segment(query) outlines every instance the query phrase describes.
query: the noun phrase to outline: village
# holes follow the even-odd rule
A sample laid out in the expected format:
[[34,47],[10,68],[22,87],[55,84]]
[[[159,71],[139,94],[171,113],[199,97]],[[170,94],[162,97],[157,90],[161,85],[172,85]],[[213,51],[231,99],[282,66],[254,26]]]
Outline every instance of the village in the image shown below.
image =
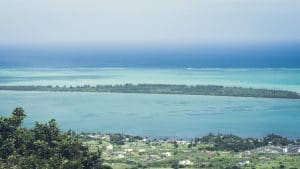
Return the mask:
[[84,143],[93,151],[102,151],[102,155],[105,161],[112,167],[117,169],[126,168],[130,169],[137,168],[187,168],[250,168],[292,168],[294,169],[300,166],[300,146],[298,142],[284,146],[268,144],[268,145],[253,149],[245,150],[246,151],[211,150],[215,143],[196,143],[195,140],[167,139],[152,139],[135,136],[124,135],[120,134],[106,134],[82,133],[80,137]]

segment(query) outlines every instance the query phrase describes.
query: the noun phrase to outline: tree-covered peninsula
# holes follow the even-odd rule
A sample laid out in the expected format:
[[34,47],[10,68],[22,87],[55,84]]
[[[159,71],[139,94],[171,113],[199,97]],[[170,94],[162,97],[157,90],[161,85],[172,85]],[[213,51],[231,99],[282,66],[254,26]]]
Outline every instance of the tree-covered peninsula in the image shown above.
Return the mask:
[[270,98],[277,98],[296,99],[300,99],[300,95],[296,92],[283,90],[269,89],[243,88],[245,87],[228,87],[216,85],[184,85],[162,84],[126,84],[122,85],[100,85],[92,86],[88,85],[80,86],[50,86],[52,85],[44,86],[0,86],[0,90],[28,91],[43,91],[80,92],[91,92],[114,93],[135,93],[158,94],[172,94],[195,95],[199,95],[222,96],[247,97]]

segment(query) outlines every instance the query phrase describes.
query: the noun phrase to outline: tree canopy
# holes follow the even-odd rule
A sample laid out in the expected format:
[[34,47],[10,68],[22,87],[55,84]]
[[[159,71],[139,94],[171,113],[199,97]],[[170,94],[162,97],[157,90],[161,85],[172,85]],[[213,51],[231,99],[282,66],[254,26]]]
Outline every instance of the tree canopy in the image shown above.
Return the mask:
[[33,128],[29,129],[22,126],[22,122],[26,116],[24,110],[18,106],[9,117],[0,117],[0,168],[18,168],[27,169],[50,168],[75,169],[101,169],[112,168],[108,166],[104,166],[101,157],[101,152],[99,151],[95,153],[89,151],[87,147],[81,142],[76,134],[72,131],[64,132],[59,129],[58,125],[54,119],[51,120],[47,123],[43,124],[37,122]]

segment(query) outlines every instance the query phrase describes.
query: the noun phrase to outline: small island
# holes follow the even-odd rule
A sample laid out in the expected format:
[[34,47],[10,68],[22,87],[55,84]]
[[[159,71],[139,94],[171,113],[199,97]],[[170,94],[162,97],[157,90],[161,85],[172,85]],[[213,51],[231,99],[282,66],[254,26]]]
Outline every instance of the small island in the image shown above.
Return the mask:
[[266,89],[249,88],[241,87],[229,87],[217,85],[185,85],[163,84],[125,84],[121,85],[100,85],[92,86],[88,85],[80,86],[50,86],[52,85],[44,86],[0,86],[0,90],[26,91],[42,91],[65,92],[89,92],[112,93],[134,93],[157,94],[171,94],[194,95],[224,96],[243,97],[271,98],[299,99],[300,99],[300,95],[296,92],[284,90]]

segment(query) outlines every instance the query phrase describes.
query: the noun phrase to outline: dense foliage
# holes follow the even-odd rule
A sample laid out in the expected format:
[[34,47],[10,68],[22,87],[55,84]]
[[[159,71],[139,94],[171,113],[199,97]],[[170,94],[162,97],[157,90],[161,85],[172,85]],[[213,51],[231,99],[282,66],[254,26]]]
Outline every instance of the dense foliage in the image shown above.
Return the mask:
[[268,145],[281,146],[286,146],[291,143],[296,143],[292,141],[279,135],[274,134],[270,134],[263,138],[264,139],[250,138],[241,138],[241,137],[230,134],[217,134],[219,135],[210,134],[208,135],[200,138],[195,138],[194,140],[196,144],[199,143],[213,144],[213,146],[208,148],[210,150],[223,151],[221,150],[236,151],[240,151],[251,150],[260,147]]
[[[270,134],[265,137],[263,139],[264,144],[271,144],[277,146],[286,146],[291,143],[292,143],[292,141],[279,135],[274,134]],[[294,141],[293,143],[295,143]]]
[[183,85],[159,84],[139,84],[135,85],[131,84],[126,84],[124,85],[103,85],[91,86],[87,85],[83,86],[70,87],[50,86],[0,86],[0,90],[9,90],[32,91],[60,91],[83,92],[100,92],[123,93],[141,93],[164,94],[175,94],[198,95],[228,96],[249,97],[275,98],[279,98],[300,99],[300,95],[296,92],[281,90],[259,89],[250,88],[234,87],[228,87],[213,85],[197,85],[193,86]]
[[47,124],[36,123],[32,129],[29,129],[22,127],[22,122],[26,116],[22,108],[16,108],[9,117],[0,117],[0,168],[20,168],[24,169],[53,168],[76,169],[97,169],[110,168],[110,167],[102,165],[101,154],[100,152],[94,153],[89,152],[88,147],[84,146],[77,136],[77,135],[70,131],[66,132],[62,132],[59,128],[55,120],[50,120]]

